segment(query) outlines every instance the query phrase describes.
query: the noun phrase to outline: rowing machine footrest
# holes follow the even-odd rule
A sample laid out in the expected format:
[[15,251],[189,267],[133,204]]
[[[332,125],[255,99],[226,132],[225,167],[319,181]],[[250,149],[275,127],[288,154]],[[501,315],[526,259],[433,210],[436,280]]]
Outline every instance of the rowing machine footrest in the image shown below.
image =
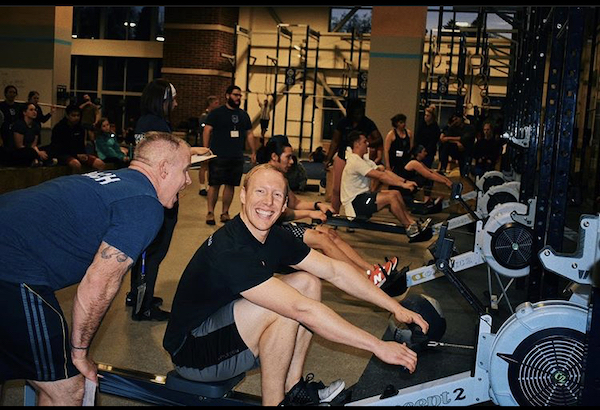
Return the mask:
[[183,378],[174,370],[167,373],[166,383],[166,387],[172,390],[183,392],[208,398],[220,398],[226,395],[230,391],[245,377],[245,373],[223,381],[207,382],[199,382]]

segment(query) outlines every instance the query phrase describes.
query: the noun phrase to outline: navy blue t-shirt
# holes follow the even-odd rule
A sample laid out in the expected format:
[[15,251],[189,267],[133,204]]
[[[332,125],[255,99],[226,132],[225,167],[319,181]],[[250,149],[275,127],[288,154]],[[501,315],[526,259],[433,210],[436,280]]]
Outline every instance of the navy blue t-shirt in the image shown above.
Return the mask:
[[143,138],[145,133],[150,131],[163,132],[171,133],[171,127],[169,123],[163,118],[157,115],[153,114],[146,114],[141,116],[136,123],[135,130],[135,140],[138,144]]
[[226,104],[211,111],[206,119],[205,124],[213,127],[212,134],[210,141],[210,148],[212,152],[220,158],[242,158],[245,146],[246,133],[253,127],[249,116],[244,110],[238,109],[229,109]]
[[250,232],[238,214],[229,222],[210,236],[196,252],[183,273],[174,297],[171,315],[162,344],[173,355],[183,343],[187,334],[220,308],[241,297],[241,293],[258,285],[271,278],[275,272],[279,272],[281,266],[297,265],[310,253],[310,248],[303,242],[298,240],[288,231],[276,225],[272,227],[264,244],[258,241]]
[[141,253],[155,237],[163,222],[163,207],[158,199],[156,191],[147,177],[138,171],[130,169],[123,169],[115,171],[93,172],[85,174],[60,177],[29,188],[15,191],[0,195],[0,280],[16,283],[26,283],[34,285],[45,285],[57,290],[79,282],[85,274],[99,248],[102,241],[118,249],[135,261]]

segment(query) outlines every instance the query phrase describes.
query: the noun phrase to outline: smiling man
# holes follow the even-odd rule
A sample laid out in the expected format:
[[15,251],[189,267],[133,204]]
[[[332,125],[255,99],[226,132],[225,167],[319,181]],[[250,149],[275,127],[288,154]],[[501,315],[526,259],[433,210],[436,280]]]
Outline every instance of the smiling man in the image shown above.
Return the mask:
[[[60,177],[29,188],[0,195],[0,316],[0,380],[26,379],[36,388],[40,405],[82,405],[85,378],[97,383],[97,367],[88,355],[89,348],[102,320],[131,265],[157,234],[163,221],[164,208],[174,207],[178,193],[191,183],[188,171],[191,157],[189,144],[170,134],[152,132],[138,146],[129,168],[108,172],[98,172]],[[54,292],[79,282],[73,303],[71,334]],[[44,215],[43,223],[30,215]]]
[[[320,382],[310,382],[312,376],[303,377],[304,364],[313,332],[331,341],[370,351],[386,363],[404,366],[411,372],[415,370],[417,358],[415,353],[402,344],[384,341],[349,323],[321,302],[321,279],[326,280],[348,294],[371,303],[391,312],[400,322],[417,324],[427,331],[428,325],[419,314],[406,309],[369,281],[366,276],[346,263],[332,259],[313,250],[275,223],[285,209],[287,200],[287,184],[282,173],[270,164],[255,166],[247,175],[240,193],[242,212],[208,238],[196,252],[183,273],[174,298],[171,317],[162,344],[170,354],[176,369],[182,377],[199,381],[216,381],[228,379],[260,366],[263,405],[316,404],[330,402],[345,388],[344,381],[337,380],[327,386]],[[281,265],[290,266],[297,271],[284,275],[273,275]]]

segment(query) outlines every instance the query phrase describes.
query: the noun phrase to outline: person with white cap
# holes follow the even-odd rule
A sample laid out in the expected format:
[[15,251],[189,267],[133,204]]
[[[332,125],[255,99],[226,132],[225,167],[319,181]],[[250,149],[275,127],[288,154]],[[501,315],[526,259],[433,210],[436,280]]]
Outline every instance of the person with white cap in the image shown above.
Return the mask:
[[[172,208],[164,210],[164,222],[156,237],[136,261],[131,270],[131,289],[126,298],[126,305],[133,306],[132,319],[138,321],[165,321],[169,319],[170,313],[159,308],[162,303],[162,298],[154,297],[154,290],[160,264],[167,254],[178,217],[179,202],[177,201]],[[141,115],[135,126],[135,138],[136,144],[140,143],[146,133],[152,131],[171,133],[170,117],[171,113],[177,106],[177,93],[174,85],[163,79],[155,79],[144,87],[141,99]]]

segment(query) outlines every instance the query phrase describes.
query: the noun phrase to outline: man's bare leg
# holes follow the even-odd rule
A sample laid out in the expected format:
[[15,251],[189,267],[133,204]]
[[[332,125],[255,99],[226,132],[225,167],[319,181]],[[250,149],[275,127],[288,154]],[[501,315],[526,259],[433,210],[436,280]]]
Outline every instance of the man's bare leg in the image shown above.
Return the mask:
[[37,406],[81,406],[82,404],[84,392],[84,377],[80,374],[67,379],[50,382],[29,381],[35,389],[37,393]]
[[[240,335],[246,344],[254,354],[260,357],[261,369],[262,405],[276,406],[283,400],[285,393],[299,381],[302,376],[303,367],[312,334],[297,322],[253,304],[244,298],[234,304],[234,318]],[[304,272],[297,272],[278,278],[292,286],[307,297],[320,300],[321,290],[320,280],[314,276]]]
[[389,206],[390,211],[398,220],[406,228],[415,223],[415,221],[406,210],[406,206],[399,191],[393,190],[382,190],[377,195],[376,201],[377,203],[378,211]]
[[[353,259],[337,245],[327,233],[319,231],[315,229],[307,229],[302,240],[310,247],[321,251],[326,255],[333,259],[343,261],[353,266],[360,271],[365,271],[372,269],[373,265],[366,262],[359,255],[357,259]],[[361,264],[361,259],[365,264]]]
[[356,264],[363,268],[367,270],[372,269],[373,265],[369,263],[353,248],[345,241],[342,239],[336,231],[330,228],[326,227],[322,225],[317,225],[316,229],[328,235],[328,236],[339,249]]
[[234,195],[235,187],[230,185],[225,185],[224,187],[222,201],[222,214],[228,214]]

